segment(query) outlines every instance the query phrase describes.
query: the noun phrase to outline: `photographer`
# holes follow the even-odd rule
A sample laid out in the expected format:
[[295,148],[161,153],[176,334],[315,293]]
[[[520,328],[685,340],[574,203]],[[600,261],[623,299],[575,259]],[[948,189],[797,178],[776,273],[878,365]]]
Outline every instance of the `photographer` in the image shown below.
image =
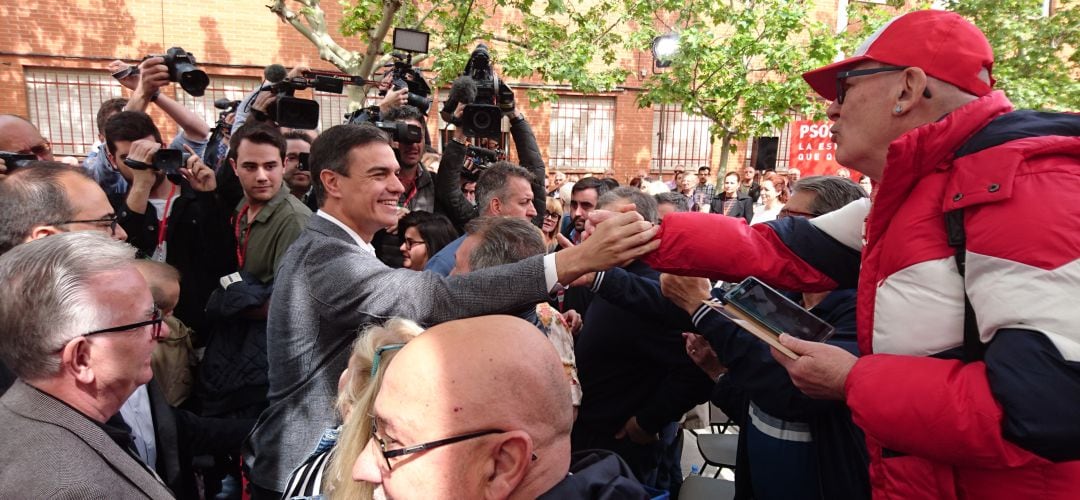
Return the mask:
[[128,234],[128,242],[139,249],[140,255],[171,264],[181,272],[185,282],[175,315],[198,332],[205,325],[204,308],[210,293],[217,285],[218,278],[236,269],[232,232],[228,224],[229,211],[215,196],[216,183],[213,171],[203,163],[190,145],[184,144],[188,156],[176,176],[153,168],[155,156],[164,150],[160,133],[147,114],[134,111],[125,111],[115,115],[106,122],[104,131],[109,159],[131,186],[126,194],[109,196],[121,226]]
[[[170,71],[162,56],[154,56],[146,59],[139,64],[137,73],[124,75],[125,70],[130,70],[130,66],[121,61],[113,61],[109,66],[110,72],[123,75],[117,79],[121,84],[133,92],[124,109],[126,111],[134,111],[145,112],[151,102],[171,118],[181,128],[183,132],[174,139],[174,143],[182,138],[201,156],[210,135],[210,127],[203,119],[173,99],[161,93],[161,88],[170,84]],[[178,143],[171,146],[177,147]]]
[[[454,224],[460,227],[477,216],[483,208],[471,203],[463,192],[461,179],[467,152],[465,143],[466,137],[461,126],[456,126],[451,139],[445,146],[439,171],[435,181],[435,197],[439,211],[449,217]],[[521,113],[514,106],[514,102],[504,103],[509,109],[503,114],[510,119],[510,132],[516,148],[521,167],[525,168],[532,176],[531,184],[533,195],[534,214],[531,221],[540,228],[545,210],[545,166],[533,131]],[[461,119],[465,104],[459,104],[453,115],[456,119]]]

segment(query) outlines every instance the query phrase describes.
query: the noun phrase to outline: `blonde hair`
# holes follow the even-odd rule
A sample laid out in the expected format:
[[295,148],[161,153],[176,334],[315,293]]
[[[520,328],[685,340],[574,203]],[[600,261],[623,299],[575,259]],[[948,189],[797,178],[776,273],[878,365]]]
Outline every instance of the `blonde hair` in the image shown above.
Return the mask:
[[363,330],[354,344],[348,363],[348,380],[338,395],[337,408],[341,413],[347,413],[338,441],[328,465],[328,472],[324,477],[323,491],[332,499],[371,499],[375,489],[372,483],[353,481],[351,472],[355,461],[370,440],[371,419],[370,414],[386,368],[398,349],[384,350],[380,355],[377,371],[372,375],[375,353],[378,348],[392,344],[405,344],[417,335],[423,332],[423,328],[408,319],[392,318],[382,325],[372,325]]

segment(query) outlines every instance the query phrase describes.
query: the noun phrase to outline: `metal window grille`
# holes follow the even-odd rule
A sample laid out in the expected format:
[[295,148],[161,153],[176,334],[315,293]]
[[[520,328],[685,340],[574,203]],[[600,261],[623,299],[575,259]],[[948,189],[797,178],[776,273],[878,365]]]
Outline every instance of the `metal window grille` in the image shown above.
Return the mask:
[[682,111],[679,105],[660,105],[653,109],[653,131],[651,172],[670,172],[676,167],[682,166],[687,170],[694,170],[699,166],[710,164],[712,140],[709,130],[711,124],[708,118],[688,114]]
[[40,68],[27,68],[25,75],[28,99],[29,119],[37,126],[44,137],[50,140],[54,151],[57,155],[85,155],[97,140],[96,113],[102,102],[122,95],[121,86],[108,73],[62,69]]
[[615,99],[603,97],[572,97],[562,96],[551,106],[550,135],[548,157],[548,166],[555,169],[568,169],[601,172],[611,168],[613,163],[615,111]]
[[[345,123],[344,119],[344,115],[350,111],[349,104],[349,97],[347,93],[339,94],[319,92],[315,91],[312,98],[320,104],[320,124],[321,130],[325,130],[333,126]],[[376,106],[382,98],[373,92],[366,95],[364,107]]]
[[214,101],[223,98],[231,101],[242,100],[261,84],[262,79],[253,77],[228,77],[211,75],[210,83],[202,97],[193,97],[177,87],[177,101],[182,105],[202,118],[208,125],[213,126],[217,121],[221,110],[214,108]]
[[[791,125],[790,121],[794,121],[803,119],[798,115],[791,115],[789,123],[785,124],[781,129],[772,131],[762,137],[778,137],[776,160],[776,171],[781,172],[786,172],[789,167],[790,161],[789,157],[791,141]],[[749,139],[745,148],[745,156],[743,165],[748,166],[752,164],[754,141]]]

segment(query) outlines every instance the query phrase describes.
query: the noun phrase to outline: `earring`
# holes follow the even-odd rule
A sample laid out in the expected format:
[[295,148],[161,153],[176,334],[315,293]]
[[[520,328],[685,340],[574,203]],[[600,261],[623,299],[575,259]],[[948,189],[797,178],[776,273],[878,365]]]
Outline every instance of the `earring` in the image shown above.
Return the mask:
[[899,104],[898,103],[894,109],[894,114],[900,114],[903,110],[902,106]]

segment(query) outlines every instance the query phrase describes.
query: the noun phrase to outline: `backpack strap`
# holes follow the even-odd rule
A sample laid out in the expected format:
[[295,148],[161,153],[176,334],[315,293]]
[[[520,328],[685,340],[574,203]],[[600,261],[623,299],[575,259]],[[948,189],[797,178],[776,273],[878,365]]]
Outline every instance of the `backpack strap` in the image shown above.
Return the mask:
[[[981,341],[978,329],[976,315],[964,284],[964,324],[963,347],[963,359],[965,363],[979,361],[983,359],[986,347]],[[949,246],[953,248],[955,252],[954,256],[958,271],[963,280],[966,269],[966,233],[964,225],[964,212],[962,208],[945,213],[945,218],[947,237]]]

